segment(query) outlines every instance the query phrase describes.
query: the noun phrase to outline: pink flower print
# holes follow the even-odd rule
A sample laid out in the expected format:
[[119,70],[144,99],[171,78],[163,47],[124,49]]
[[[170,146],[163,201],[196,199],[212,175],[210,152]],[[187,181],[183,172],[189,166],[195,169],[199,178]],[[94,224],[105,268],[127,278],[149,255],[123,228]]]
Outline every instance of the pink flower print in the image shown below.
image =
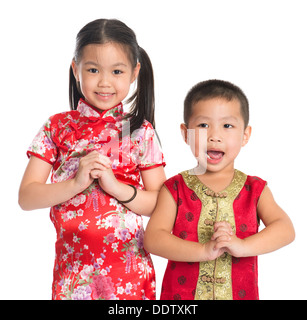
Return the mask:
[[82,204],[86,201],[86,196],[84,194],[80,194],[78,195],[77,195],[70,200],[69,203],[75,206],[76,207],[77,207]]
[[117,248],[118,250],[118,244],[120,243],[116,242],[118,243],[112,243],[111,247],[113,250],[114,253],[115,251],[118,252]]
[[107,243],[111,243],[115,241],[115,237],[113,233],[111,233],[106,236],[106,241]]
[[93,277],[93,281],[90,285],[92,292],[93,299],[101,299],[110,300],[110,299],[115,291],[113,282],[111,277],[105,277],[101,275],[99,275]]
[[128,210],[125,216],[125,226],[129,229],[130,233],[135,233],[136,230],[138,226],[137,223],[137,216],[133,212],[129,211]]
[[84,211],[81,209],[80,208],[77,212],[78,217],[79,216],[83,216]]
[[74,248],[72,247],[67,247],[67,250],[69,254],[72,254],[74,252]]
[[43,143],[47,150],[52,150],[54,147],[51,143],[50,139],[46,136],[42,138],[43,142]]
[[76,243],[80,243],[80,239],[82,238],[78,238],[77,235],[73,234],[73,242]]
[[84,264],[83,269],[80,273],[82,279],[85,280],[86,280],[88,276],[90,276],[93,271],[93,269],[94,269],[92,265],[85,265]]
[[131,290],[133,286],[132,286],[131,282],[127,283],[126,282],[126,286],[125,293],[127,294],[131,294]]
[[74,300],[91,300],[91,293],[92,291],[90,286],[78,286],[78,287],[74,289],[74,291],[71,296],[71,299]]
[[78,140],[74,148],[76,152],[80,153],[84,150],[85,150],[88,145],[89,145],[89,141],[84,139],[79,139],[81,140]]
[[143,248],[144,232],[144,230],[142,229],[140,229],[136,231],[136,235],[135,236],[137,240],[137,244],[138,248]]
[[117,228],[120,226],[120,217],[118,215],[114,215],[111,220],[111,223],[112,227]]
[[74,218],[75,214],[75,212],[73,211],[68,211],[67,214],[67,219],[70,220]]
[[125,241],[130,239],[131,237],[130,233],[129,233],[128,229],[126,229],[116,228],[114,234],[115,232],[115,237],[120,240]]
[[137,269],[137,266],[135,254],[132,246],[128,252],[127,250],[126,257],[126,264],[125,271],[126,273],[130,273],[131,272],[131,268],[132,266],[134,271],[138,270]]
[[106,203],[104,195],[95,188],[89,193],[87,202],[86,203],[85,208],[89,208],[91,205],[92,204],[94,211],[97,212],[99,211],[99,200],[101,204],[103,207]]
[[79,265],[80,265],[78,261],[75,261],[74,264],[73,269],[73,271],[76,275],[79,271]]
[[[79,166],[79,163],[80,159],[78,158],[72,158],[65,162],[65,163],[62,168],[63,173],[61,173],[62,179],[60,178],[59,180],[67,180],[73,178],[76,174],[78,170]],[[56,181],[58,182],[60,181]]]
[[64,222],[66,222],[75,218],[76,216],[76,212],[74,211],[67,211],[69,212],[65,212],[61,214],[61,216]]
[[82,221],[79,225],[78,227],[79,231],[83,231],[83,230],[87,229],[88,225],[90,222],[87,218],[84,222]]

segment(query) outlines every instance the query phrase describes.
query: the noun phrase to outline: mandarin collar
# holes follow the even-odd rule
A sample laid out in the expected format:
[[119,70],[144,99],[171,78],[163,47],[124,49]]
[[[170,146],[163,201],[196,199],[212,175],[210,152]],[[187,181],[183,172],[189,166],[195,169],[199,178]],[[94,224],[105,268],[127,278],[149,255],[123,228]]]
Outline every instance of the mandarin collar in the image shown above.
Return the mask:
[[95,108],[89,104],[84,100],[81,98],[78,103],[77,110],[84,116],[90,118],[95,117],[93,118],[102,119],[109,117],[111,117],[118,121],[118,118],[123,116],[123,104],[121,103],[107,110],[100,112]]

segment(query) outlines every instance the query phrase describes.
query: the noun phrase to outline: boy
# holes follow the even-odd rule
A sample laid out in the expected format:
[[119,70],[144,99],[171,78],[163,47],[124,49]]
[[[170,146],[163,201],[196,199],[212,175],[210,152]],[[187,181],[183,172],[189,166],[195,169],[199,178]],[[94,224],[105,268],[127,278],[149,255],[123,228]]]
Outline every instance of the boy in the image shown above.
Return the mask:
[[[219,80],[209,80],[198,84],[192,88],[185,99],[184,108],[184,124],[180,125],[186,141],[190,145],[194,155],[198,161],[198,168],[185,171],[167,180],[161,190],[156,208],[147,226],[144,242],[145,248],[152,253],[169,259],[162,286],[161,299],[259,299],[258,290],[257,256],[277,249],[288,244],[294,240],[295,234],[291,221],[287,215],[276,203],[265,181],[257,177],[249,176],[235,169],[234,162],[242,146],[246,145],[251,135],[251,128],[248,124],[249,118],[249,110],[248,101],[241,89],[231,83]],[[260,218],[266,227],[258,233],[258,219]]]

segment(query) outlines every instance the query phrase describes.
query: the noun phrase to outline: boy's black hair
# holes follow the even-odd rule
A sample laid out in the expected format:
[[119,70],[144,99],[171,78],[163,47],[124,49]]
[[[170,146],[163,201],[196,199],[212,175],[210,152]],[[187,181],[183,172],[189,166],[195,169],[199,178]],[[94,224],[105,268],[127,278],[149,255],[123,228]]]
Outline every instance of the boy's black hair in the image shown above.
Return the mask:
[[235,85],[227,81],[219,80],[214,79],[201,82],[192,87],[188,93],[184,101],[184,121],[187,126],[192,113],[192,108],[198,101],[205,100],[215,98],[222,98],[229,101],[236,99],[240,102],[241,109],[240,107],[241,112],[244,122],[244,127],[246,128],[248,124],[249,120],[249,105],[247,97],[241,89]]

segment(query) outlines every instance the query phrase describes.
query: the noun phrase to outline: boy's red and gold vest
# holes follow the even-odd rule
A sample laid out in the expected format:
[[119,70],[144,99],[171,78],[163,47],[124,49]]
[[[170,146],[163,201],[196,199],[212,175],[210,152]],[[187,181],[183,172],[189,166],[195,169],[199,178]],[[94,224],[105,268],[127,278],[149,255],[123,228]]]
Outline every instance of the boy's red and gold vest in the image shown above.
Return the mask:
[[[203,243],[209,241],[213,233],[213,224],[218,221],[228,221],[237,237],[243,239],[258,232],[257,205],[260,196],[267,182],[257,177],[249,176],[235,169],[235,174],[231,183],[223,192],[215,193],[204,185],[195,175],[190,175],[187,170],[171,178],[164,183],[177,203],[177,216],[173,230],[173,234],[185,240]],[[162,285],[161,300],[183,299],[190,300],[194,299],[199,300],[231,299],[238,300],[243,299],[250,300],[259,299],[258,290],[258,278],[257,257],[236,258],[226,253],[213,261],[195,262],[182,262],[168,261]]]

